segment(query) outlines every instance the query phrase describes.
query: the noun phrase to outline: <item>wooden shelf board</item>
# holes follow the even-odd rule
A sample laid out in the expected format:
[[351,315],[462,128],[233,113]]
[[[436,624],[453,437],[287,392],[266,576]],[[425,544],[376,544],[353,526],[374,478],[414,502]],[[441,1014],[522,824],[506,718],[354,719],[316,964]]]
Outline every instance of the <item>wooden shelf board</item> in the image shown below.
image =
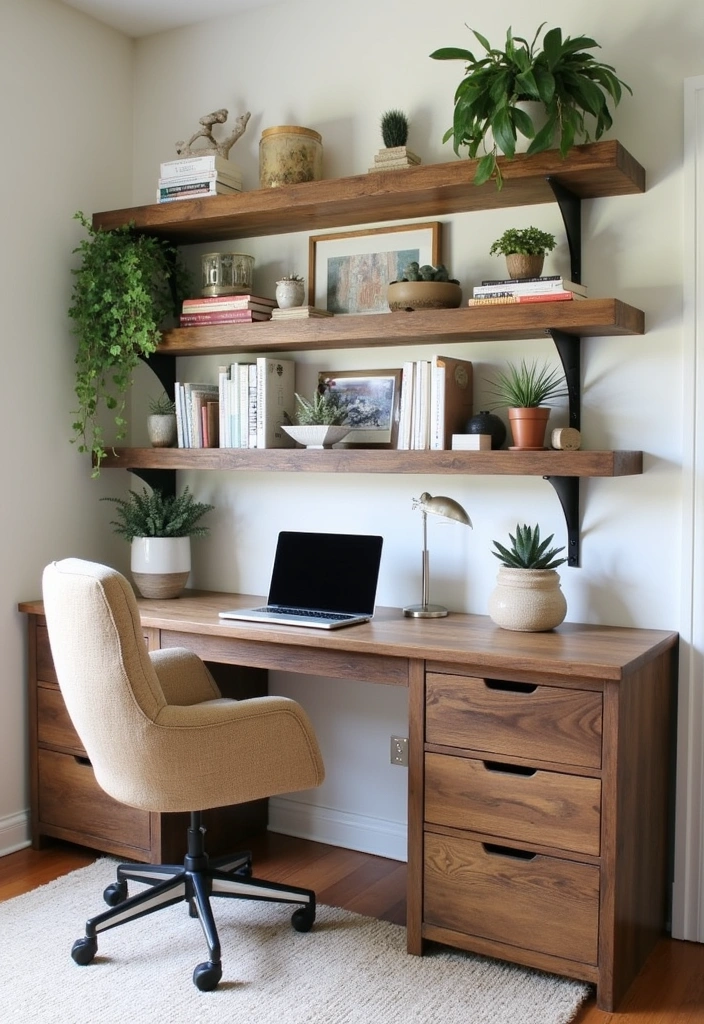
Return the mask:
[[435,217],[457,213],[554,202],[554,195],[546,180],[549,175],[583,199],[645,192],[645,170],[616,140],[576,146],[562,160],[556,150],[530,156],[521,153],[512,160],[499,158],[504,184],[499,192],[492,181],[478,187],[472,183],[477,161],[459,159],[443,163],[251,191],[233,195],[191,199],[94,213],[93,226],[109,229],[132,221],[138,229],[185,244],[306,231],[314,224],[316,230],[423,217]]
[[237,352],[286,352],[360,348],[372,345],[395,346],[417,344],[439,345],[445,342],[517,340],[544,337],[549,327],[577,337],[637,335],[644,333],[644,312],[616,299],[606,298],[539,303],[496,305],[451,309],[373,314],[361,316],[347,315],[287,322],[265,321],[248,324],[227,324],[175,329],[165,332],[158,352],[169,355],[223,354]]
[[642,451],[565,451],[521,452],[503,451],[477,452],[443,451],[411,451],[360,449],[307,450],[303,449],[191,449],[117,448],[106,457],[102,464],[103,468],[146,469],[342,473],[439,474],[530,476],[608,477],[642,474]]

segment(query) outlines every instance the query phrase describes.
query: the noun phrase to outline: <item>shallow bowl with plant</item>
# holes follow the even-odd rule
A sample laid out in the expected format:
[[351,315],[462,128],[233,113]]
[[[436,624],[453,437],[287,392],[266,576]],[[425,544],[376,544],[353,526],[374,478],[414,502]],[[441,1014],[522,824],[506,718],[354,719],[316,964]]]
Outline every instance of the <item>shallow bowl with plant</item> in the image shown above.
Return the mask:
[[493,621],[502,628],[519,631],[545,631],[553,628],[563,622],[567,609],[566,601],[560,587],[560,578],[555,569],[566,561],[565,557],[557,557],[565,547],[551,547],[554,534],[541,541],[539,526],[517,525],[515,535],[509,533],[510,547],[493,540],[495,550],[491,553],[501,561],[496,587],[489,599],[489,614]]
[[330,448],[350,433],[350,426],[346,424],[348,416],[347,406],[336,387],[334,380],[327,378],[320,382],[310,400],[299,394],[295,394],[297,423],[293,425],[282,425],[282,429],[298,443],[308,448]]
[[456,308],[460,305],[462,294],[458,279],[450,278],[448,269],[442,264],[437,266],[429,265],[421,265],[415,260],[405,266],[401,279],[389,283],[387,290],[387,301],[392,312],[428,309]]

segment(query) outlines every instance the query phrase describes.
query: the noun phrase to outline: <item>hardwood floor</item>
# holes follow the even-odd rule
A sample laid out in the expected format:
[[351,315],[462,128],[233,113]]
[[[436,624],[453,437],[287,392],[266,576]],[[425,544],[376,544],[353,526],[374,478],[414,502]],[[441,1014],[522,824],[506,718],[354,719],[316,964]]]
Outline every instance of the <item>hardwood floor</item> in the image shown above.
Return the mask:
[[[352,911],[401,924],[405,922],[405,891],[406,865],[396,861],[289,837],[269,833],[249,843],[255,858],[255,873],[269,879],[315,888],[319,903],[343,907]],[[598,1010],[592,997],[581,1010],[572,1024],[704,1024],[704,945],[662,938],[617,1012],[612,1014]],[[11,898],[92,862],[99,855],[83,848],[57,842],[39,851],[25,849],[0,858],[0,901]]]

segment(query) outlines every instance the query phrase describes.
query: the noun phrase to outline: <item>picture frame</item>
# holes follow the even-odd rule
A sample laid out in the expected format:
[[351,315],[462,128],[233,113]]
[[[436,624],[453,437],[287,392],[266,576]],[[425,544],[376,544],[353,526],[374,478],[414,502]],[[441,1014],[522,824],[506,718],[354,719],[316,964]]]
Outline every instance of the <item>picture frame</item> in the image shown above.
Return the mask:
[[400,278],[406,265],[415,259],[420,265],[429,264],[436,266],[441,262],[441,221],[428,222],[309,236],[308,304],[339,315],[389,312],[386,293],[389,282]]
[[334,381],[335,389],[348,399],[351,414],[349,418],[353,425],[352,429],[341,443],[341,447],[362,448],[369,447],[395,449],[397,445],[402,372],[401,368],[387,369],[367,369],[336,371],[332,370],[318,371],[318,386],[327,381]]

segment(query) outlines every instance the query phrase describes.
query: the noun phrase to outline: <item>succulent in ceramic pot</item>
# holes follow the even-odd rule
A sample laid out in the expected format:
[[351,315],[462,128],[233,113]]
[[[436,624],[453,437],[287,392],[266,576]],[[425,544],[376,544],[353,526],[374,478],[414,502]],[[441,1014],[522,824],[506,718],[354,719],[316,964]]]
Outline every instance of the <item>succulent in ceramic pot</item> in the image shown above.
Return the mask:
[[495,550],[491,553],[501,561],[496,587],[490,596],[488,610],[492,621],[502,628],[517,631],[538,632],[553,629],[564,620],[567,609],[566,601],[560,587],[560,578],[555,569],[567,560],[556,557],[565,547],[550,547],[554,534],[541,541],[539,525],[531,526],[517,524],[515,535],[509,534],[510,547],[493,540]]

